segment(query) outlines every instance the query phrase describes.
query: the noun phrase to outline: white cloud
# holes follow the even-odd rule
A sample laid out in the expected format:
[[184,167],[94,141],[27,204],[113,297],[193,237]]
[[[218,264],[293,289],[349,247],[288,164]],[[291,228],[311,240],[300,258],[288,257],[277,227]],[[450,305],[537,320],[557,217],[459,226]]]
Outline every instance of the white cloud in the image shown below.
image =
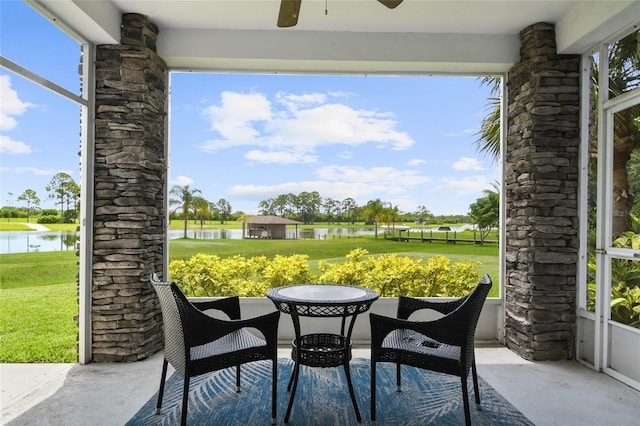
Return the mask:
[[319,93],[315,93],[299,95],[282,92],[278,92],[276,95],[276,99],[282,104],[286,106],[290,110],[297,110],[304,106],[321,104],[326,102],[326,95]]
[[28,145],[23,142],[16,141],[5,135],[0,135],[0,153],[15,154],[27,154],[32,152],[32,148]]
[[400,170],[390,167],[378,167],[366,168],[354,166],[326,166],[317,170],[316,173],[321,179],[332,181],[338,181],[379,184],[383,186],[401,186],[410,187],[426,183],[431,180],[427,177],[414,170]]
[[455,132],[448,133],[445,135],[450,137],[453,136],[466,136],[475,133],[476,131],[475,129],[467,128],[469,129],[465,129]]
[[69,171],[56,170],[48,169],[42,169],[35,167],[15,167],[17,168],[1,167],[0,171],[4,173],[23,174],[30,174],[38,176],[52,176],[59,172],[63,172],[68,174],[72,177],[73,173]]
[[426,163],[426,161],[422,159],[412,159],[407,162],[407,165],[410,167],[416,167]]
[[221,94],[221,106],[214,105],[207,108],[202,112],[211,120],[211,129],[218,132],[223,138],[205,142],[201,147],[203,151],[209,152],[237,145],[254,144],[260,137],[259,131],[253,127],[253,122],[264,122],[270,120],[272,115],[270,102],[261,94],[244,94],[226,91]]
[[484,190],[490,188],[490,184],[488,178],[485,176],[474,176],[461,179],[449,178],[444,178],[429,192],[433,193],[444,194],[467,195],[475,193],[480,193]]
[[317,180],[319,181],[312,181],[288,182],[273,185],[237,185],[230,188],[227,195],[250,200],[257,202],[283,194],[318,191],[322,197],[340,200],[350,197],[356,199],[366,197],[379,191],[384,191],[386,188],[382,186],[353,182],[332,182]]
[[31,103],[20,101],[18,94],[11,86],[11,80],[9,75],[0,75],[0,130],[10,130],[16,127],[18,121],[13,117],[21,115],[29,108],[33,106]]
[[390,167],[377,167],[371,168],[336,166],[327,166],[316,170],[317,180],[309,180],[268,185],[238,185],[231,187],[227,194],[231,197],[243,198],[258,202],[285,193],[295,193],[317,191],[324,197],[340,200],[350,197],[365,202],[372,198],[377,198],[381,192],[389,197],[396,197],[403,200],[412,189],[429,181],[428,177],[421,175],[414,171],[397,170]]
[[[51,170],[49,169],[42,169],[35,167],[19,167],[13,169],[14,173],[20,174],[24,173],[28,174],[32,174],[38,176],[52,176],[62,171]],[[71,176],[74,174],[68,171],[63,171]]]
[[[365,144],[371,144],[378,147],[399,150],[408,149],[416,143],[406,132],[396,130],[397,124],[391,114],[365,110],[357,110],[345,104],[333,103],[326,103],[326,95],[317,93],[298,95],[279,92],[276,96],[277,104],[273,105],[264,95],[256,93],[246,94],[231,92],[223,92],[220,105],[209,106],[204,112],[211,121],[211,129],[218,133],[219,137],[206,141],[198,147],[203,151],[210,152],[235,146],[263,147],[275,151],[291,152],[287,159],[298,157],[301,161],[308,161],[309,157],[320,146],[341,144],[354,146]],[[278,110],[277,105],[285,106]]]
[[415,171],[399,170],[389,167],[375,167],[371,168],[336,166],[327,166],[319,169],[315,172],[317,180],[292,181],[271,185],[235,185],[228,190],[227,196],[257,202],[283,194],[317,191],[322,197],[340,200],[347,198],[353,198],[359,202],[364,203],[373,198],[377,198],[384,193],[387,200],[402,200],[402,204],[411,205],[411,192],[431,179],[422,175]]
[[176,185],[183,186],[192,184],[194,181],[193,179],[185,176],[178,176],[173,180],[171,181],[171,185]]
[[452,166],[454,170],[463,171],[476,171],[485,170],[485,168],[481,162],[477,159],[468,157],[463,157],[458,160],[454,162]]
[[307,155],[303,153],[295,152],[276,151],[270,152],[255,150],[251,150],[245,154],[245,158],[254,161],[262,163],[276,163],[281,164],[304,163],[313,163],[317,161],[317,156]]

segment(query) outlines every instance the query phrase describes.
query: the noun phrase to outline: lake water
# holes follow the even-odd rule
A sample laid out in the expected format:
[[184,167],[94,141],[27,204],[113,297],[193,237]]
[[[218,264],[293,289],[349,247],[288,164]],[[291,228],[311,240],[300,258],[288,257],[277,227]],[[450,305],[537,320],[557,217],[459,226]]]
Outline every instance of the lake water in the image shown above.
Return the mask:
[[22,231],[18,232],[0,232],[0,254],[53,251],[64,251],[75,250],[77,234],[77,232],[59,231],[48,231],[44,232],[28,231]]
[[[78,233],[65,231],[48,231],[44,232],[30,231],[20,231],[18,232],[0,232],[0,254],[53,251],[66,251],[75,250]],[[331,228],[307,228],[299,227],[297,231],[293,228],[287,229],[286,239],[328,239],[345,238],[362,235],[373,235],[375,231],[371,228],[355,227]],[[242,239],[242,229],[208,229],[206,230],[188,230],[186,235],[190,238],[203,239]],[[170,239],[183,238],[184,230],[172,230],[168,232]],[[464,225],[457,228],[452,228],[452,231],[461,231],[467,229],[472,225]]]
[[[0,232],[0,254],[54,251],[66,251],[75,250],[78,232],[52,231],[41,232],[35,231],[13,231],[11,232]],[[359,235],[372,235],[374,230],[367,228],[307,228],[297,228],[297,238],[314,239],[338,238]],[[187,238],[204,239],[242,239],[242,229],[209,229],[205,230],[187,230]],[[183,238],[184,230],[172,230],[168,232],[170,239]],[[287,229],[286,239],[296,239],[296,233],[295,229]]]
[[[353,227],[345,228],[304,228],[300,227],[297,230],[289,227],[286,231],[286,239],[328,239],[362,235],[373,235],[374,232],[372,228]],[[207,230],[187,230],[187,237],[197,239],[242,239],[242,229],[209,229]],[[169,233],[169,239],[178,238],[182,238],[184,234],[184,230],[171,230]]]

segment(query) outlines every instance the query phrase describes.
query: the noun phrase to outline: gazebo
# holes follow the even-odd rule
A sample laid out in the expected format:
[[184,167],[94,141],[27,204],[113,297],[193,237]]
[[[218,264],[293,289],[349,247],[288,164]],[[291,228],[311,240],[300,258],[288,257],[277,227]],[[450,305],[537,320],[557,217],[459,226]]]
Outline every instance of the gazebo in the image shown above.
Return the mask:
[[295,225],[295,234],[294,239],[297,239],[298,231],[298,226],[301,222],[273,215],[256,215],[243,219],[243,238],[277,239],[287,239],[286,230],[287,225]]

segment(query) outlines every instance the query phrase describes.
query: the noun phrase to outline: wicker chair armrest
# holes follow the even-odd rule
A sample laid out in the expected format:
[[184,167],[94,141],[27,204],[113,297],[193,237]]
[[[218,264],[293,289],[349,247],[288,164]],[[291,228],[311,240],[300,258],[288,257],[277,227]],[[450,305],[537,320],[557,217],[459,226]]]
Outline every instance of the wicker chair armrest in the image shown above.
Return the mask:
[[[260,331],[264,336],[266,341],[270,344],[277,341],[277,329],[280,313],[279,311],[248,319],[225,320],[211,317],[199,311],[196,311],[197,319],[189,324],[185,324],[185,330],[188,337],[188,341],[187,346],[190,347],[202,345],[218,339],[232,332],[245,328],[254,328]],[[191,327],[193,327],[193,333],[189,333]]]
[[224,312],[231,320],[236,320],[241,318],[240,309],[239,296],[233,296],[225,298],[216,300],[206,301],[193,301],[191,302],[195,307],[201,311],[212,309],[218,310]]
[[463,346],[466,342],[467,332],[468,325],[455,316],[447,316],[431,321],[410,321],[403,319],[387,317],[371,313],[370,318],[371,328],[372,348],[379,348],[387,335],[393,331],[402,329],[407,330],[411,330],[429,337],[442,343],[455,346]]
[[260,331],[263,335],[268,345],[277,345],[278,326],[280,315],[280,311],[275,311],[270,313],[248,319],[234,321],[235,324],[242,324],[242,328],[254,328]]
[[466,300],[467,296],[462,297],[454,300],[444,301],[435,301],[404,296],[400,296],[399,298],[397,318],[408,319],[414,312],[425,309],[429,309],[437,311],[446,315],[447,314],[457,309]]

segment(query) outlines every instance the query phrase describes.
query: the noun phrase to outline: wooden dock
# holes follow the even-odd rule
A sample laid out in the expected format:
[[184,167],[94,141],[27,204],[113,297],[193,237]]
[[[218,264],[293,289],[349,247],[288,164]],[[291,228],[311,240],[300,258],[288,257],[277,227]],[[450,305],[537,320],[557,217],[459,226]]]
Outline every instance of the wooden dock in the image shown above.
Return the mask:
[[[441,236],[443,232],[436,232],[436,236],[432,235],[434,234],[433,229],[426,232],[423,229],[420,233],[420,236],[411,235],[408,231],[401,230],[397,231],[397,235],[393,234],[389,235],[385,234],[384,238],[391,240],[408,242],[413,241],[417,241],[422,243],[443,242],[447,244],[470,243],[478,245],[489,244],[497,244],[499,240],[493,240],[476,238],[476,232],[474,231],[474,238],[458,238],[457,231],[445,231],[444,236]],[[401,234],[406,233],[406,236]]]

